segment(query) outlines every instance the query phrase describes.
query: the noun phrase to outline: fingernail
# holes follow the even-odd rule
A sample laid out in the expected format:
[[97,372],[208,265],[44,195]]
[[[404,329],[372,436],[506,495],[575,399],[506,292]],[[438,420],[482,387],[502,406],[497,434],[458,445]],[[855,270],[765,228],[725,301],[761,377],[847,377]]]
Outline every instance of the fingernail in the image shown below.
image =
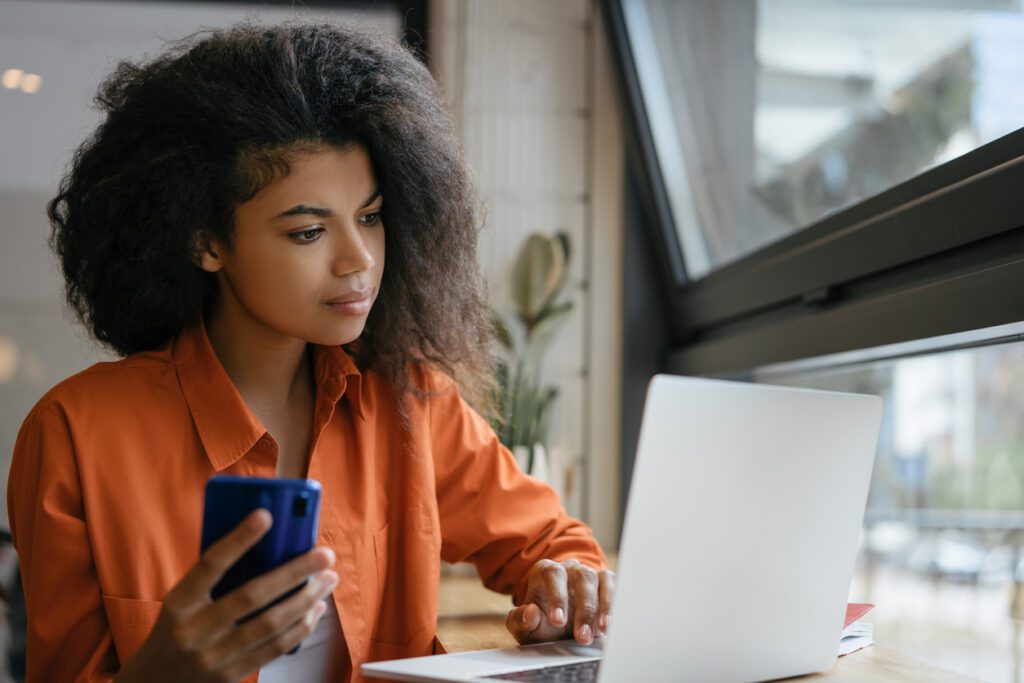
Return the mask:
[[321,618],[327,609],[327,604],[322,601],[318,602],[314,609],[315,609],[315,619]]
[[580,638],[583,643],[589,643],[591,640],[591,629],[588,624],[584,624],[580,629]]
[[253,513],[249,520],[249,527],[254,530],[259,530],[269,526],[272,522],[272,516],[266,509],[260,508]]
[[553,610],[552,617],[552,622],[556,625],[560,625],[564,623],[565,619],[565,611],[561,608],[557,608]]
[[331,567],[335,562],[334,552],[329,549],[314,551],[313,562],[316,569],[325,569]]
[[607,628],[607,615],[601,615],[599,619],[599,628],[604,632]]
[[321,576],[320,581],[320,585],[323,590],[328,591],[332,590],[338,584],[338,575],[333,572],[325,572]]

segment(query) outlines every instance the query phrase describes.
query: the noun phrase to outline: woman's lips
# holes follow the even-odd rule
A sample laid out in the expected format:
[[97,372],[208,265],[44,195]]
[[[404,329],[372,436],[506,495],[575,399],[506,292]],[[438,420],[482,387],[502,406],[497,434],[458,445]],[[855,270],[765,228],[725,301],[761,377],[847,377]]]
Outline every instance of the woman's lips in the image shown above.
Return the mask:
[[372,292],[369,291],[362,294],[362,298],[355,298],[350,295],[329,301],[325,302],[328,307],[335,311],[344,315],[356,316],[368,313],[371,307],[372,301]]

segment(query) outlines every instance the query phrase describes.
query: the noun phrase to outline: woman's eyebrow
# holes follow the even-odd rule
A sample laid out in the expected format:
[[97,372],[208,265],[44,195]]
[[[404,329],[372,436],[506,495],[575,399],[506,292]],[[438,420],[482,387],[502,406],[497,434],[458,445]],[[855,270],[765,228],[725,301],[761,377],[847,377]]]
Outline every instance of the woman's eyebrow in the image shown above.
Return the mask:
[[359,208],[365,208],[374,202],[382,193],[378,187],[363,203]]
[[300,215],[310,215],[323,218],[334,216],[334,212],[330,209],[299,204],[275,216],[274,220]]
[[[335,215],[331,209],[300,204],[293,207],[275,216],[274,220],[300,215],[310,215],[323,218],[332,217]],[[374,202],[381,194],[379,187],[361,204],[360,209],[366,208]]]

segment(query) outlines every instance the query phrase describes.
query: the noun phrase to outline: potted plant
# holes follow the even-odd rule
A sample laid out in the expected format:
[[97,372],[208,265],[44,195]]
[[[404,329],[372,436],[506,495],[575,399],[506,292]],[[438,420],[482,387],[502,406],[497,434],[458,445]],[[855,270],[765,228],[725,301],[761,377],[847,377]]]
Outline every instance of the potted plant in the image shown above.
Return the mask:
[[509,316],[493,310],[494,327],[502,351],[497,365],[498,394],[495,401],[498,414],[493,426],[502,443],[515,453],[524,471],[552,483],[559,473],[548,472],[547,448],[551,410],[558,394],[556,387],[542,383],[541,370],[545,352],[558,331],[573,308],[573,301],[559,299],[566,283],[570,253],[570,242],[568,234],[560,232],[552,236],[536,233],[529,235],[518,255],[512,271],[512,296],[514,310]]

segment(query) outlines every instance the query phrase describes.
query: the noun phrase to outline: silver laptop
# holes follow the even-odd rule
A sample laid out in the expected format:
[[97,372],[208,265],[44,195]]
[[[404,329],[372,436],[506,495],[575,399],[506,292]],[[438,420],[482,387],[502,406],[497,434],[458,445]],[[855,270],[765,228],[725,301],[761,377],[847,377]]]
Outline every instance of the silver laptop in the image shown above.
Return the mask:
[[588,648],[573,641],[363,664],[364,675],[403,681],[475,681],[514,680],[627,682],[692,681],[700,683],[762,681],[826,670],[835,664],[874,457],[882,407],[879,397],[659,375],[649,385],[620,552],[616,592],[607,635]]

